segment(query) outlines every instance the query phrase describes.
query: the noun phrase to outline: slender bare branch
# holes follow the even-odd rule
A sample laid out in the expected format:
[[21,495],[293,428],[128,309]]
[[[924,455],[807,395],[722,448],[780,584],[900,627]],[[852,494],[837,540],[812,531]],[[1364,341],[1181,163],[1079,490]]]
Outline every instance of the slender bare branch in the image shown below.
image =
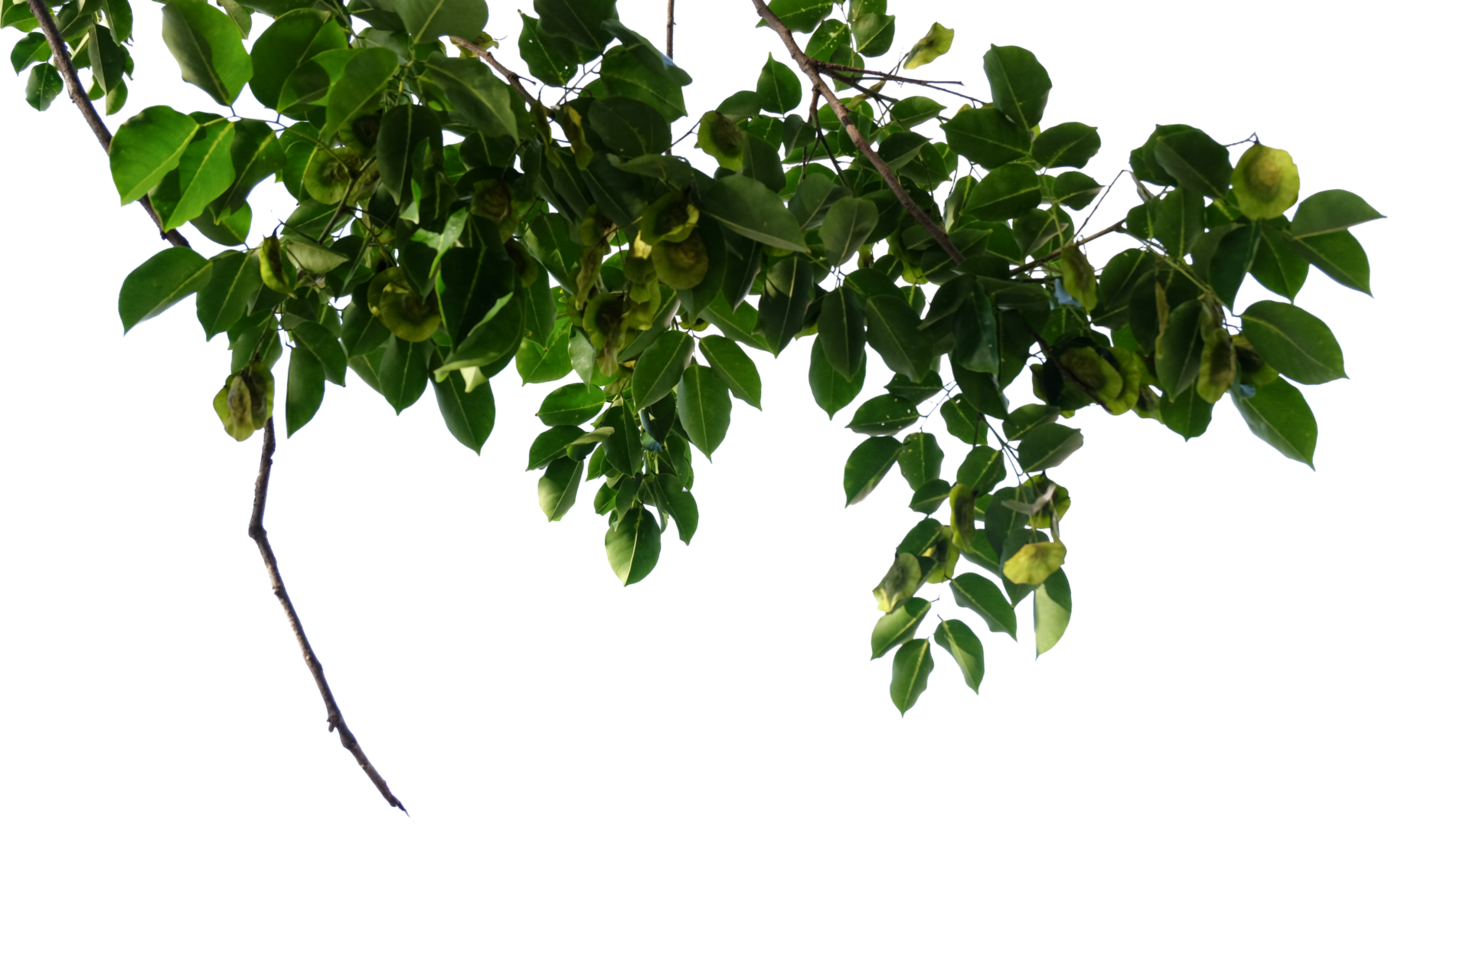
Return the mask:
[[[1062,254],[1064,246],[1053,251],[1044,256],[1029,263],[1018,267],[1009,273],[1007,277],[1013,277],[1042,266],[1058,257]],[[1085,244],[1103,236],[1123,230],[1126,222],[1121,220],[1114,224],[1091,235],[1068,244],[1078,246]]]
[[519,75],[496,59],[490,51],[465,39],[455,36],[449,36],[450,42],[480,58],[505,77],[507,81],[523,98],[530,105],[540,105],[539,101],[525,88]]
[[667,9],[666,42],[666,54],[671,60],[673,57],[674,44],[675,14],[675,0],[668,0]]
[[390,790],[386,782],[372,764],[345,722],[325,677],[323,666],[313,651],[281,577],[276,558],[269,543],[263,520],[275,442],[273,420],[268,419],[263,430],[263,445],[248,533],[258,546],[269,575],[273,593],[281,603],[308,668],[312,675],[327,710],[328,732],[338,732],[341,743],[354,757],[383,797],[390,805],[407,813],[406,809]]
[[[56,65],[66,84],[69,96],[81,113],[105,152],[110,152],[112,135],[97,113],[81,84],[65,43],[48,8],[42,0],[29,0],[29,7],[49,45]],[[146,196],[138,201],[158,228],[161,237],[177,247],[190,247],[187,239],[175,230],[164,230],[162,221]]]
[[936,241],[956,264],[963,264],[965,258],[938,224],[914,202],[886,161],[879,156],[853,122],[846,107],[824,80],[814,61],[803,52],[786,26],[762,0],[752,0],[753,5],[764,20],[782,39],[791,57],[808,77],[816,90],[820,91],[856,146],[876,169],[903,206]]

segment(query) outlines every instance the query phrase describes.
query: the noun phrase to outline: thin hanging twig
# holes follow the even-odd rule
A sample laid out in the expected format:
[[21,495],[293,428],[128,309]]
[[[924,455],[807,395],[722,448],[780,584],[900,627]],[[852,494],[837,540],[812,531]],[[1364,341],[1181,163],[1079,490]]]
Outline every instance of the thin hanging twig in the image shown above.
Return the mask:
[[675,10],[675,0],[668,0],[667,9],[666,42],[666,54],[672,61],[674,48]]
[[540,105],[539,100],[532,96],[524,86],[518,74],[498,61],[490,51],[468,40],[455,36],[449,36],[448,40],[462,49],[475,55],[483,60],[506,78],[508,83],[521,95],[528,105]]
[[754,6],[765,21],[782,39],[790,55],[826,100],[856,146],[876,169],[902,205],[935,240],[956,264],[962,264],[967,260],[936,222],[916,204],[900,182],[887,162],[879,156],[853,122],[846,107],[824,80],[814,61],[802,51],[787,27],[763,0],[751,0]]
[[[1029,263],[1018,267],[1010,272],[1007,277],[1013,277],[1041,266],[1061,256],[1064,250],[1068,245],[1053,251]],[[1079,246],[1104,236],[1124,229],[1126,221],[1120,220],[1114,224],[1082,239],[1069,243],[1069,246]]]
[[263,445],[248,533],[250,538],[256,542],[268,572],[273,593],[281,603],[308,668],[312,675],[327,710],[328,732],[338,732],[341,743],[353,756],[386,801],[407,814],[406,808],[393,794],[385,781],[372,764],[345,722],[325,677],[323,666],[313,651],[281,577],[276,558],[269,543],[263,520],[275,443],[273,420],[267,419],[263,432]]
[[[83,116],[105,152],[110,152],[112,134],[99,116],[81,83],[64,41],[47,6],[40,0],[28,0],[28,5],[51,49],[58,70],[65,81],[69,96]],[[176,247],[190,247],[188,241],[176,230],[164,230],[163,223],[146,195],[138,201],[159,229],[160,236]]]

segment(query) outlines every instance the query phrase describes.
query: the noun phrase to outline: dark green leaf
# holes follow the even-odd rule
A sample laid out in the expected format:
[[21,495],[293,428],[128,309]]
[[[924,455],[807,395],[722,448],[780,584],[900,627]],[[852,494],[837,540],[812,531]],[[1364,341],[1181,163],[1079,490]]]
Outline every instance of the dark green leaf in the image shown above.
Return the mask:
[[835,413],[851,403],[861,391],[865,380],[865,362],[860,351],[856,372],[850,379],[834,368],[827,358],[822,343],[813,343],[809,371],[809,385],[818,406],[832,418]]
[[695,350],[695,339],[682,331],[670,330],[659,335],[637,359],[631,383],[631,391],[634,408],[643,409],[661,400],[676,387]]
[[574,43],[565,37],[549,34],[541,30],[540,20],[521,13],[523,27],[518,42],[518,52],[533,76],[549,85],[563,87],[575,77],[575,69],[581,62],[583,57]]
[[267,28],[254,43],[251,53],[253,72],[249,83],[252,92],[261,104],[271,109],[282,109],[281,97],[286,79],[300,67],[325,51],[347,48],[347,38],[341,28],[324,10],[302,8],[285,13]]
[[873,436],[893,435],[916,423],[920,417],[917,406],[907,399],[890,394],[885,394],[867,400],[857,410],[848,428],[859,434]]
[[674,473],[662,472],[658,476],[654,484],[661,508],[665,510],[674,518],[681,541],[688,546],[697,529],[699,516],[697,504],[694,497],[685,489],[680,480]]
[[175,168],[199,129],[195,120],[166,106],[154,106],[143,110],[123,124],[113,138],[109,157],[112,176],[123,204],[128,204],[144,196]]
[[1036,590],[1033,608],[1034,631],[1037,655],[1047,652],[1058,642],[1068,626],[1072,610],[1072,601],[1069,582],[1063,569],[1056,569]]
[[976,694],[984,675],[984,661],[983,646],[980,640],[966,624],[958,620],[942,620],[937,628],[934,639],[953,656],[960,668],[967,684]]
[[1158,163],[1180,186],[1196,193],[1222,200],[1230,188],[1232,169],[1228,149],[1215,141],[1200,130],[1192,128],[1180,128],[1166,133],[1156,133],[1151,139],[1153,154]]
[[612,38],[611,32],[604,26],[604,22],[616,17],[615,0],[535,0],[534,8],[541,19],[541,31],[545,34],[565,38],[588,50],[600,52]]
[[458,441],[478,454],[493,429],[495,418],[495,403],[489,383],[478,384],[472,391],[466,392],[465,385],[457,375],[452,375],[434,383],[434,391],[440,412],[449,431]]
[[660,534],[658,520],[643,506],[634,506],[615,527],[609,530],[605,537],[605,549],[612,569],[624,586],[636,583],[650,574],[658,560],[660,552]]
[[1355,194],[1344,190],[1327,190],[1312,195],[1300,203],[1290,225],[1290,235],[1298,240],[1345,230],[1350,227],[1384,217]]
[[927,335],[919,329],[920,316],[902,296],[883,292],[867,297],[865,305],[865,316],[868,342],[893,372],[911,377],[921,377],[928,372],[933,355],[931,343]]
[[343,65],[342,74],[331,86],[328,96],[326,116],[320,134],[323,141],[331,141],[337,134],[339,129],[358,116],[377,107],[389,81],[398,70],[397,56],[385,48],[365,48],[353,52]]
[[1345,377],[1342,351],[1331,331],[1323,321],[1295,305],[1262,300],[1252,305],[1241,314],[1244,335],[1253,348],[1284,376],[1305,384],[1320,384]]
[[1170,429],[1180,435],[1187,441],[1203,434],[1211,422],[1214,404],[1199,395],[1196,384],[1192,381],[1172,400],[1167,395],[1159,401],[1160,420]]
[[[540,506],[550,522],[558,521],[570,511],[575,501],[584,466],[583,461],[563,457],[550,462],[545,474],[538,481],[538,498]],[[487,390],[489,386],[481,386]]]
[[927,680],[935,665],[930,650],[930,641],[926,639],[915,639],[907,642],[900,647],[894,658],[890,695],[893,702],[903,715],[912,708],[927,686]]
[[930,602],[914,597],[907,600],[901,605],[880,617],[874,626],[870,639],[871,659],[878,659],[894,647],[911,639],[932,606]]
[[[832,0],[773,0],[769,5],[772,12],[794,33],[811,33],[832,11]],[[763,20],[759,26],[764,26]]]
[[198,290],[197,315],[208,339],[231,328],[246,315],[262,285],[257,257],[251,252],[226,251],[215,256],[211,261],[212,270],[208,279]]
[[399,15],[407,30],[409,44],[416,45],[430,42],[439,37],[449,35],[472,39],[476,38],[486,25],[488,10],[484,0],[384,0],[386,6]]
[[831,267],[836,268],[846,263],[868,239],[878,222],[878,208],[872,201],[862,198],[844,197],[833,202],[826,214],[820,229],[826,260]]
[[967,446],[972,446],[985,443],[986,428],[982,414],[961,397],[947,399],[941,406],[941,416],[949,433]]
[[730,423],[731,405],[729,392],[713,369],[694,363],[684,371],[677,388],[677,407],[679,419],[691,443],[709,458],[725,437]]
[[1025,472],[1036,472],[1057,466],[1083,445],[1083,436],[1080,431],[1057,423],[1048,423],[1032,430],[1021,441],[1018,452],[1019,465]]
[[911,128],[936,117],[945,111],[945,107],[936,101],[924,96],[913,96],[903,99],[890,107],[890,120],[906,128]]
[[864,499],[873,491],[897,460],[902,444],[890,436],[870,437],[857,446],[846,461],[843,478],[847,507]]
[[180,66],[184,80],[197,86],[221,105],[231,106],[253,73],[252,62],[243,45],[240,32],[230,17],[219,9],[199,0],[168,0],[163,11],[163,39]]
[[1148,214],[1152,224],[1153,235],[1164,247],[1169,254],[1177,258],[1188,255],[1204,228],[1203,200],[1197,191],[1181,187],[1166,193],[1148,204]]
[[670,126],[657,111],[645,103],[637,100],[618,96],[611,96],[593,102],[588,111],[588,124],[609,149],[625,158],[664,153],[671,146]]
[[471,127],[489,136],[516,136],[517,128],[512,102],[514,95],[509,86],[494,75],[484,63],[460,58],[451,59],[436,52],[430,55],[424,73],[444,90],[453,112]]
[[1252,227],[1233,227],[1221,238],[1208,262],[1208,274],[1210,282],[1221,302],[1228,308],[1233,307],[1240,286],[1253,262],[1259,240],[1259,234]]
[[736,342],[724,337],[710,335],[700,338],[699,349],[719,378],[729,389],[732,394],[760,410],[761,381],[757,367],[753,361]]
[[1260,232],[1260,241],[1250,268],[1251,274],[1264,288],[1293,300],[1307,278],[1309,263],[1296,253],[1277,229],[1262,225]]
[[13,48],[10,56],[12,67],[17,75],[28,65],[34,62],[46,62],[51,56],[51,51],[44,35],[39,33],[30,33],[17,42]]
[[992,45],[985,55],[983,61],[984,70],[991,87],[994,104],[1012,120],[1028,130],[1037,127],[1043,114],[1052,84],[1049,75],[1030,51],[1020,47]]
[[967,213],[984,221],[1003,221],[1020,217],[1035,208],[1042,200],[1042,186],[1038,175],[1029,167],[1019,164],[1005,164],[994,169],[984,177],[966,202]]
[[546,396],[536,414],[544,424],[551,426],[576,425],[588,421],[602,411],[605,403],[605,395],[599,387],[573,383],[556,388]]
[[1100,150],[1101,141],[1096,128],[1075,121],[1056,125],[1045,130],[1036,138],[1031,148],[1031,154],[1038,164],[1044,168],[1063,167],[1081,168]]
[[916,490],[939,477],[944,454],[934,434],[915,432],[905,437],[898,459],[898,464],[902,475],[912,488]]
[[390,336],[383,349],[378,371],[379,391],[398,414],[416,402],[422,395],[429,381],[428,359],[433,343],[429,341],[411,343],[396,336]]
[[[347,366],[347,357],[340,343],[328,328],[321,323],[302,320],[290,329],[297,348],[304,348],[314,356],[321,365],[326,379],[339,386],[344,386]],[[220,275],[222,271],[216,268],[215,275]]]
[[932,513],[948,500],[952,488],[949,482],[942,479],[934,479],[924,484],[915,491],[909,503],[910,509],[927,515]]
[[607,94],[632,98],[650,105],[660,113],[666,121],[671,123],[686,114],[681,81],[686,84],[690,78],[676,68],[662,66],[661,55],[659,69],[652,68],[632,49],[625,45],[619,45],[608,51],[604,56],[600,66],[598,87],[605,87]]
[[993,582],[975,573],[964,573],[951,580],[951,590],[957,604],[978,613],[992,632],[1003,632],[1015,639],[1017,626],[1016,615],[1011,603]]
[[806,324],[814,276],[812,264],[795,255],[767,263],[764,288],[758,306],[760,328],[768,348],[778,355]]
[[701,204],[702,211],[718,220],[736,234],[781,249],[806,253],[805,237],[799,223],[774,192],[758,181],[745,176],[729,176],[717,180],[705,190]]
[[1166,397],[1176,399],[1188,389],[1192,389],[1197,382],[1204,343],[1202,338],[1201,321],[1210,315],[1198,300],[1190,300],[1170,310],[1168,321],[1168,327],[1156,342],[1156,374]]
[[202,256],[190,249],[170,247],[154,255],[131,272],[124,281],[119,295],[118,308],[125,332],[138,323],[157,315],[201,288],[209,281],[212,270],[210,263]]
[[425,107],[411,104],[402,104],[387,111],[381,121],[376,146],[376,153],[381,185],[395,201],[400,201],[413,171],[412,159],[416,147],[425,140],[430,141],[431,151],[442,149],[442,130],[432,111]]
[[574,425],[557,425],[540,434],[534,439],[529,451],[527,471],[543,468],[556,459],[565,457],[567,447],[586,433],[578,426]]
[[830,292],[823,297],[818,320],[818,344],[828,365],[849,382],[857,377],[863,368],[866,333],[863,300],[854,290],[844,285]]
[[942,126],[950,146],[957,152],[985,169],[994,169],[1022,158],[1030,152],[1032,140],[1029,130],[1014,122],[993,105],[980,108],[964,107]]
[[768,54],[768,59],[760,74],[756,89],[761,108],[769,112],[781,114],[793,110],[801,103],[802,95],[801,85],[795,73],[784,64],[778,62]]
[[235,124],[225,120],[214,120],[200,127],[179,159],[177,167],[165,176],[150,198],[166,230],[172,230],[203,214],[211,202],[229,189],[234,180],[235,174],[231,152]]
[[1284,380],[1279,379],[1257,387],[1249,398],[1237,387],[1231,390],[1232,399],[1253,433],[1289,458],[1303,462],[1314,468],[1312,460],[1317,438],[1317,426],[1314,416],[1301,392]]
[[1316,234],[1303,240],[1287,237],[1287,242],[1296,253],[1339,283],[1370,295],[1369,276],[1369,263],[1364,249],[1350,231],[1343,230]]
[[299,346],[292,350],[289,363],[286,399],[286,426],[288,438],[300,429],[314,417],[324,397],[325,387],[325,375],[323,367],[319,360],[303,347]]
[[1072,171],[1058,175],[1053,185],[1052,193],[1058,203],[1072,211],[1080,211],[1092,203],[1103,187],[1086,174]]
[[981,444],[971,449],[957,471],[956,480],[970,487],[975,493],[983,495],[988,492],[1005,477],[1005,459],[1000,451]]

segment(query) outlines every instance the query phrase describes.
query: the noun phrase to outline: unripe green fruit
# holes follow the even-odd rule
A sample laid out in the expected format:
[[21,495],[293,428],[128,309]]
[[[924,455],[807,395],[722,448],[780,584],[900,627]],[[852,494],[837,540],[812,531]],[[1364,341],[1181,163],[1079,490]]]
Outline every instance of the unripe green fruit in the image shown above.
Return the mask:
[[1281,216],[1297,201],[1300,187],[1299,172],[1289,153],[1257,143],[1244,153],[1234,169],[1232,176],[1232,186],[1235,192],[1237,206],[1246,217],[1257,220],[1267,220]]
[[317,148],[308,161],[303,177],[303,187],[309,196],[320,203],[331,205],[337,204],[345,198],[352,186],[360,160],[356,153],[344,147],[340,147],[330,150]]
[[379,273],[370,283],[368,295],[369,310],[395,335],[406,341],[417,342],[429,339],[440,326],[440,313],[434,300],[420,298],[401,269],[394,267]]

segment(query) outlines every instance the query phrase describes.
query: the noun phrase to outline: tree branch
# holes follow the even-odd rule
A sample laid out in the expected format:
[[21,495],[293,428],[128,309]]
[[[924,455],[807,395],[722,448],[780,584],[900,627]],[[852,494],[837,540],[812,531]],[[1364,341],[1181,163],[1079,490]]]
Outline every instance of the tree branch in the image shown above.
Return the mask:
[[[1060,256],[1066,245],[1030,263],[1020,266],[1008,273],[1008,277],[1013,277],[1041,266]],[[1126,221],[1120,220],[1114,224],[1091,235],[1068,244],[1076,247],[1082,245],[1104,236],[1124,229]]]
[[[28,0],[28,5],[51,49],[58,69],[66,83],[69,96],[81,113],[105,152],[110,152],[112,136],[106,125],[97,114],[80,81],[63,39],[48,8],[42,0]],[[146,195],[138,201],[158,228],[160,236],[176,247],[190,247],[188,241],[176,230],[164,230],[162,221]]]
[[668,0],[667,9],[666,44],[666,54],[671,60],[673,57],[674,44],[675,12],[675,0]]
[[508,83],[521,95],[528,105],[539,106],[539,100],[532,96],[522,83],[521,76],[498,61],[491,52],[465,39],[455,36],[449,36],[450,42],[480,58],[505,77]]
[[248,533],[257,544],[271,580],[272,591],[282,606],[327,710],[328,732],[336,731],[344,748],[350,752],[386,801],[392,806],[407,812],[370,761],[345,722],[326,679],[322,665],[312,649],[281,577],[276,558],[269,543],[263,520],[275,442],[273,419],[268,419],[264,427],[262,451]]
[[754,6],[765,21],[782,39],[790,55],[830,105],[855,145],[877,170],[903,206],[934,239],[957,265],[965,262],[965,256],[955,246],[944,231],[913,201],[888,164],[874,150],[853,122],[845,106],[823,79],[813,60],[803,52],[792,36],[790,31],[762,0],[751,0]]

